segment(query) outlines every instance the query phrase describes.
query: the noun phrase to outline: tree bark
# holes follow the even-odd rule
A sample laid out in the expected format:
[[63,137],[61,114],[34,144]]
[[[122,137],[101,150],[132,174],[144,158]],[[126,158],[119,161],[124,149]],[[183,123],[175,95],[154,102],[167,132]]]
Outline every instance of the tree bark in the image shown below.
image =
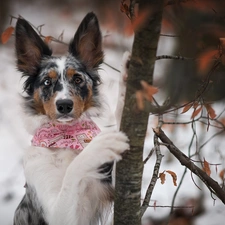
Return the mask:
[[151,84],[153,80],[153,75],[157,48],[161,25],[162,16],[163,0],[139,0],[139,16],[147,12],[147,17],[143,22],[142,20],[138,30],[135,31],[135,34],[131,58],[128,71],[127,89],[125,99],[125,104],[122,117],[121,126],[121,130],[127,134],[130,140],[130,150],[123,156],[123,160],[118,163],[116,167],[115,205],[114,214],[114,225],[137,225],[141,224],[141,214],[140,210],[141,206],[141,190],[143,167],[143,149],[146,133],[148,121],[149,111],[146,109],[140,112],[136,108],[135,90],[141,89],[140,81],[144,80]]

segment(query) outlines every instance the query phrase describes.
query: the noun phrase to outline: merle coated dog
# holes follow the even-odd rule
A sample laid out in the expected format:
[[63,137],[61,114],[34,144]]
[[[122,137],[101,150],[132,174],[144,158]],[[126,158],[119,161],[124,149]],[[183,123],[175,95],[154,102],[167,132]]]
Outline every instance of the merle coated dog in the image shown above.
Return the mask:
[[[68,55],[60,57],[52,56],[52,52],[48,45],[43,41],[26,20],[19,18],[16,27],[16,43],[17,69],[25,76],[24,90],[27,95],[23,98],[28,120],[32,122],[28,125],[34,136],[31,146],[26,150],[24,158],[24,167],[26,182],[26,193],[15,213],[14,225],[87,225],[104,224],[111,208],[113,198],[111,180],[111,172],[112,162],[120,160],[123,152],[129,148],[126,135],[118,131],[101,132],[89,117],[93,109],[100,108],[101,98],[98,89],[100,78],[98,71],[99,67],[103,61],[102,39],[97,18],[94,13],[88,13],[82,21],[69,45]],[[79,136],[75,137],[78,132]]]

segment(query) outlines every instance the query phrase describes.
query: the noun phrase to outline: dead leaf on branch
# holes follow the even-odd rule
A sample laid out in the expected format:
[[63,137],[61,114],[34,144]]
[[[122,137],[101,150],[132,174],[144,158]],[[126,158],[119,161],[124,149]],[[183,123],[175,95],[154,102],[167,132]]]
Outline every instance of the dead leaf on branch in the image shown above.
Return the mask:
[[193,105],[192,102],[191,104],[187,104],[183,109],[181,113],[182,113],[182,114],[187,112]]
[[199,108],[195,109],[193,113],[192,114],[191,119],[193,119],[201,112],[203,107],[201,105]]
[[47,44],[52,43],[50,42],[54,39],[53,38],[52,36],[46,36],[44,40],[46,44],[47,42]]
[[211,170],[209,164],[205,159],[204,157],[203,166],[203,172],[204,170],[209,177],[211,174]]
[[146,99],[147,100],[151,102],[153,101],[153,95],[157,93],[158,92],[158,88],[148,84],[147,82],[142,80],[141,82],[140,82],[143,88],[143,92],[144,96]]
[[143,81],[139,82],[141,83],[143,89],[141,90],[136,91],[135,96],[136,94],[136,98],[137,106],[139,110],[143,110],[144,108],[144,99],[145,99],[150,102],[154,101],[153,100],[153,95],[157,93],[158,92],[158,88],[148,84],[147,82]]
[[189,109],[193,107],[194,109],[193,113],[192,114],[191,119],[193,119],[202,111],[203,107],[204,106],[207,111],[208,115],[211,119],[215,119],[216,118],[216,114],[215,111],[210,104],[207,103],[201,104],[197,102],[193,102],[195,103],[190,103],[185,106],[182,111],[181,114],[186,113]]
[[159,177],[161,181],[161,184],[164,184],[165,182],[165,178],[166,174],[165,176],[165,171],[161,173],[159,173]]
[[156,201],[155,199],[153,206],[154,206],[154,210],[156,210]]
[[225,179],[225,169],[224,169],[220,171],[219,176],[223,182]]
[[177,182],[177,177],[176,173],[170,170],[165,170],[167,171],[163,171],[162,173],[159,173],[159,179],[161,180],[161,184],[164,184],[165,182],[166,175],[165,172],[166,172],[171,175],[173,182],[174,186],[177,186],[176,180]]
[[217,116],[216,115],[215,110],[211,107],[212,106],[208,104],[204,104],[205,107],[207,111],[210,118],[213,119]]
[[176,173],[170,170],[166,170],[167,173],[170,174],[173,180],[174,187],[175,186],[177,186],[176,180],[177,182],[177,177]]
[[14,30],[14,28],[15,27],[11,26],[9,27],[3,32],[1,36],[1,40],[2,44],[6,44],[12,35]]

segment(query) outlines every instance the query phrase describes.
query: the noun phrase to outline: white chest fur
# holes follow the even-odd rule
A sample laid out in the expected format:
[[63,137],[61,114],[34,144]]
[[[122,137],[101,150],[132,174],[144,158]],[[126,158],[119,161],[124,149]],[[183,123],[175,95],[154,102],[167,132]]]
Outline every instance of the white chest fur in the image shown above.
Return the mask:
[[111,189],[109,185],[102,182],[102,179],[105,179],[107,175],[99,172],[99,167],[106,163],[121,159],[121,153],[128,149],[127,137],[123,133],[117,132],[105,132],[100,134],[96,137],[78,155],[76,151],[70,150],[53,150],[37,147],[30,147],[27,151],[24,161],[25,174],[28,185],[35,189],[38,200],[43,208],[45,220],[51,225],[60,225],[64,224],[69,225],[76,225],[97,224],[101,216],[105,215],[104,211],[109,209],[111,198]]

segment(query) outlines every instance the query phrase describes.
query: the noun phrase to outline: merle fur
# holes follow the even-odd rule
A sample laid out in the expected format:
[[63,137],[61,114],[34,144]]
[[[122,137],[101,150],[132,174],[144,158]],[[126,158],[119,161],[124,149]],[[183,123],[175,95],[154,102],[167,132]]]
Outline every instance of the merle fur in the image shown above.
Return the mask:
[[40,204],[36,194],[35,189],[28,185],[26,185],[26,193],[23,198],[16,210],[15,212],[14,219],[14,225],[48,225],[45,220],[43,215],[43,210]]
[[[27,108],[29,108],[29,112],[36,114],[33,98],[34,91],[42,86],[42,79],[41,75],[43,72],[56,67],[54,61],[57,57],[52,57],[52,51],[44,41],[43,41],[26,20],[19,18],[16,27],[16,46],[17,64],[18,70],[22,72],[23,76],[27,78],[24,83],[24,90],[27,94],[25,101]],[[100,77],[97,70],[103,59],[103,54],[102,50],[96,51],[100,42],[101,45],[101,35],[97,18],[94,13],[88,13],[86,17],[83,20],[74,36],[69,45],[69,54],[66,61],[67,61],[66,66],[68,67],[72,66],[76,71],[80,72],[86,76],[90,77],[93,83],[92,90],[95,102],[93,101],[95,107],[99,107],[101,103],[97,101],[99,93],[98,92],[98,86],[101,82]],[[92,63],[92,67],[86,65],[88,61],[82,58],[82,54],[79,48],[79,42],[83,37],[84,33],[87,29],[91,30],[92,34],[94,37],[94,46],[97,46],[91,50],[90,55],[96,50],[95,57],[99,57],[99,61]],[[60,86],[57,81],[54,85],[52,90],[43,89],[43,96],[44,101],[47,101],[52,93],[60,90]],[[83,99],[88,95],[88,88],[84,86],[80,89],[80,93]],[[28,48],[32,48],[38,53],[34,55],[29,55],[30,49]],[[92,29],[93,23],[96,30]]]
[[[26,20],[19,18],[16,27],[16,50],[18,70],[22,72],[22,76],[26,77],[24,85],[24,90],[28,96],[24,98],[29,108],[35,113],[34,105],[32,100],[35,89],[40,88],[43,84],[43,77],[44,71],[57,67],[53,60],[57,57],[53,57],[51,49],[47,46]],[[82,22],[70,43],[69,48],[69,54],[66,61],[66,67],[72,67],[79,73],[92,80],[93,87],[92,85],[93,96],[98,97],[98,90],[97,88],[101,81],[99,76],[97,70],[103,59],[103,52],[97,49],[99,42],[101,45],[101,33],[99,29],[97,18],[94,13],[89,13]],[[26,186],[26,193],[21,202],[16,210],[14,218],[14,225],[48,225],[44,217],[44,213],[37,196],[35,188],[28,184]],[[95,38],[96,49],[92,49],[92,51],[98,50],[97,53],[98,60],[94,60],[93,63],[87,62],[86,58],[82,58],[82,54],[79,49],[78,44],[81,38],[80,33],[87,29],[92,29],[93,23],[97,27],[97,31],[92,31]],[[111,186],[112,178],[111,174],[113,165],[113,163],[106,163],[99,168],[99,172],[106,174],[106,178],[102,180],[103,185]],[[84,85],[83,87],[79,87],[81,96],[84,98],[87,93],[87,87]],[[62,88],[56,80],[51,91],[56,92]],[[34,48],[36,52],[34,56],[29,54],[29,48]],[[42,93],[50,93],[47,89]],[[48,94],[44,97],[47,101]],[[96,101],[96,106],[98,106],[98,101]]]

